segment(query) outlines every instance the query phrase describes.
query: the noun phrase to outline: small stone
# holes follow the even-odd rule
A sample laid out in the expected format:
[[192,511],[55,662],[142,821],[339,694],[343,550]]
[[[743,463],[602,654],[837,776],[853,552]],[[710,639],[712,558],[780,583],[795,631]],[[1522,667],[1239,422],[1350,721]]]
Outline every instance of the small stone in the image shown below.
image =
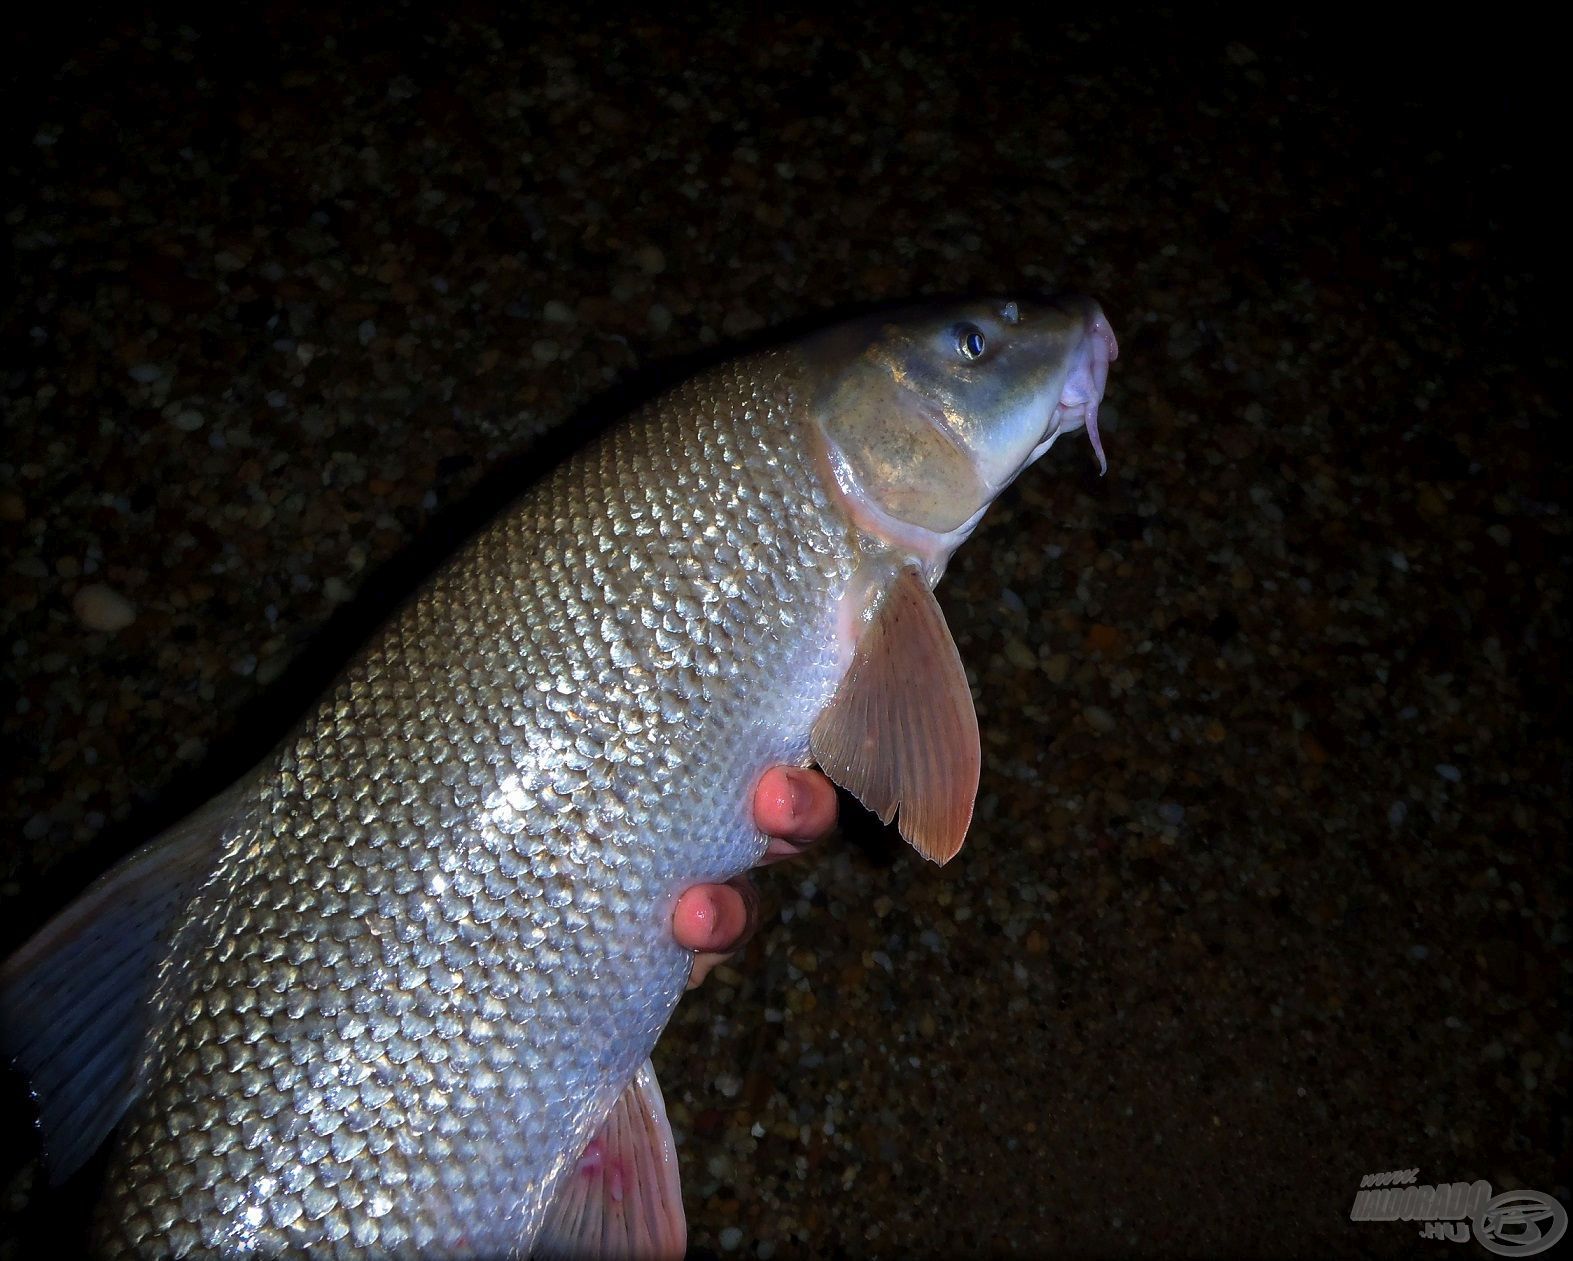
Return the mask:
[[664,304],[654,303],[649,309],[647,316],[648,323],[652,331],[657,334],[665,334],[670,328],[674,319],[671,312]]
[[105,584],[89,584],[79,589],[71,602],[73,611],[83,625],[92,630],[113,633],[134,623],[136,612],[134,605],[122,594]]
[[1089,629],[1086,639],[1086,645],[1089,652],[1096,652],[1108,656],[1113,655],[1120,647],[1122,636],[1117,628],[1103,624],[1095,624]]
[[724,318],[722,324],[722,333],[728,337],[736,337],[757,330],[763,326],[763,319],[752,310],[740,309],[729,312]]
[[1013,637],[1005,643],[1005,655],[1011,664],[1023,669],[1032,669],[1037,667],[1038,661],[1035,653],[1021,640]]
[[1423,483],[1416,491],[1416,506],[1422,515],[1433,518],[1440,518],[1448,512],[1448,502],[1435,487]]
[[8,522],[20,522],[26,519],[26,511],[25,504],[21,496],[13,492],[2,492],[0,496],[0,520]]
[[151,384],[159,379],[163,374],[162,370],[158,365],[147,362],[142,362],[132,366],[128,371],[132,379],[142,384]]
[[1085,706],[1082,712],[1090,727],[1099,734],[1108,734],[1115,730],[1116,722],[1115,717],[1105,709],[1098,706]]
[[1067,677],[1070,665],[1070,659],[1068,655],[1063,653],[1057,653],[1048,657],[1042,664],[1042,669],[1050,681],[1055,684],[1062,684]]
[[205,750],[205,743],[201,738],[193,736],[182,741],[176,750],[176,758],[182,761],[195,761],[201,758]]
[[539,364],[549,364],[558,359],[560,352],[559,344],[551,339],[542,339],[535,340],[532,347],[532,355]]
[[723,1228],[719,1233],[718,1240],[723,1250],[734,1251],[741,1245],[743,1238],[743,1231],[735,1225]]
[[323,593],[330,600],[336,603],[342,603],[350,597],[351,591],[347,584],[340,578],[336,576],[331,576],[323,583]]
[[365,319],[360,322],[357,329],[358,342],[363,346],[367,346],[375,339],[377,332],[375,323],[370,319]]
[[183,409],[175,415],[172,422],[176,428],[186,432],[194,432],[203,426],[205,419],[200,411],[193,409]]
[[1453,783],[1460,782],[1462,776],[1459,768],[1450,764],[1442,763],[1435,766],[1435,770],[1438,776],[1447,781]]
[[547,300],[542,309],[542,318],[549,323],[568,325],[576,322],[576,315],[574,309],[564,302],[557,299]]
[[1511,542],[1511,533],[1507,526],[1500,523],[1487,527],[1486,533],[1494,542],[1503,547],[1508,547]]
[[1161,821],[1168,826],[1177,827],[1184,822],[1185,814],[1185,808],[1177,802],[1166,801],[1159,804],[1157,808],[1157,813]]
[[645,245],[637,250],[634,255],[634,261],[641,271],[649,275],[655,275],[665,270],[666,262],[664,254],[660,248],[653,245]]

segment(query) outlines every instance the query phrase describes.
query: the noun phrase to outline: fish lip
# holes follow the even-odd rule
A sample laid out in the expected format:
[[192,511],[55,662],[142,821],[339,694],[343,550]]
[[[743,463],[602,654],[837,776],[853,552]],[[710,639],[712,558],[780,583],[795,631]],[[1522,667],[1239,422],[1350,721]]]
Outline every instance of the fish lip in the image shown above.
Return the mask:
[[1087,299],[1083,339],[1075,351],[1076,362],[1061,388],[1061,393],[1045,425],[1044,438],[1033,458],[1042,454],[1061,435],[1085,428],[1100,466],[1100,474],[1106,474],[1108,465],[1098,425],[1098,412],[1105,390],[1109,363],[1118,358],[1119,348],[1117,339],[1098,303]]

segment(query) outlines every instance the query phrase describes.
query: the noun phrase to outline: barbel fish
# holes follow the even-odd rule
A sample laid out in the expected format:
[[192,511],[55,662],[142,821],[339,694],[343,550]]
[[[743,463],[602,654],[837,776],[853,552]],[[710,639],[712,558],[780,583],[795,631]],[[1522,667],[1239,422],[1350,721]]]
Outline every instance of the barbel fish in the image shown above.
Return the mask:
[[672,937],[673,903],[688,886],[732,878],[756,863],[766,845],[751,819],[751,787],[772,764],[818,765],[933,860],[944,863],[962,846],[979,780],[980,739],[966,676],[932,588],[996,495],[1062,435],[1085,428],[1103,465],[1096,418],[1116,340],[1094,302],[997,300],[932,304],[864,318],[710,369],[634,414],[552,472],[456,554],[351,663],[307,717],[255,771],[105,876],[7,962],[0,977],[4,1046],[31,1080],[52,1172],[70,1171],[118,1128],[94,1237],[108,1255],[410,1257],[681,1254],[686,1233],[671,1137],[649,1057],[685,986],[692,958]]

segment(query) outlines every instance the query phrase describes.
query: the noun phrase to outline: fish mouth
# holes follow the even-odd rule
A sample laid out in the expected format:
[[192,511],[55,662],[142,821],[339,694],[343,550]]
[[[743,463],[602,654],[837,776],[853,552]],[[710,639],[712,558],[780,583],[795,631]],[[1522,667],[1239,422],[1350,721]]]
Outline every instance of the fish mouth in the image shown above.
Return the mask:
[[1100,467],[1100,474],[1106,474],[1108,465],[1098,426],[1098,412],[1106,384],[1109,363],[1118,357],[1119,349],[1116,337],[1101,309],[1089,301],[1083,341],[1074,354],[1072,365],[1065,379],[1058,402],[1049,420],[1048,446],[1062,434],[1085,428]]

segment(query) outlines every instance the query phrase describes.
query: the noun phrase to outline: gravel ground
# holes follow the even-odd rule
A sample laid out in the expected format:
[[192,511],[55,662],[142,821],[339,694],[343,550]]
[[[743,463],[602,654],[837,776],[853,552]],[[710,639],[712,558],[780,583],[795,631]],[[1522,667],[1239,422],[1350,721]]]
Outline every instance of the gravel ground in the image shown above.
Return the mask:
[[[882,16],[650,18],[378,8],[358,17],[267,3],[222,16],[96,18],[91,10],[34,14],[13,38],[4,152],[12,294],[3,313],[4,821],[0,851],[0,950],[15,946],[102,867],[215,791],[267,749],[361,639],[449,547],[591,428],[710,357],[865,303],[941,292],[1081,289],[1100,298],[1122,340],[1105,414],[1110,473],[1101,481],[1084,443],[1065,444],[1005,495],[939,591],[977,692],[985,756],[979,811],[964,854],[937,871],[850,810],[844,836],[763,880],[767,927],[683,1007],[656,1054],[679,1138],[694,1253],[759,1257],[1412,1255],[1417,1225],[1347,1220],[1361,1175],[1393,1168],[1569,1197],[1567,955],[1567,464],[1560,454],[1565,352],[1533,314],[1555,206],[1520,141],[1554,82],[1524,29],[1512,62],[1480,31],[1357,42],[1333,27],[1073,16],[1049,29],[995,23],[950,4]],[[69,1252],[90,1182],[40,1194],[23,1107],[5,1113],[0,1257]]]

